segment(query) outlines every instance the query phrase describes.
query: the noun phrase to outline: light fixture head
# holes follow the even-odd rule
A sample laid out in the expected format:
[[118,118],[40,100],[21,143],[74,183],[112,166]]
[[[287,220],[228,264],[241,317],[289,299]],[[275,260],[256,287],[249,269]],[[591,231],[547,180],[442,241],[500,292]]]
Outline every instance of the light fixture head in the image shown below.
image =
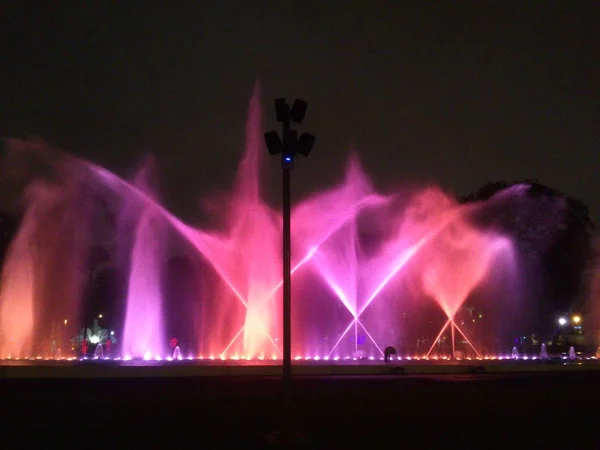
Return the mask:
[[300,124],[303,122],[306,113],[307,107],[307,102],[300,99],[296,99],[293,104],[289,116],[290,120],[295,123]]
[[275,102],[276,120],[279,122],[283,122],[287,120],[288,120],[290,112],[289,111],[289,105],[286,103],[285,98],[278,98],[273,102]]
[[283,148],[283,144],[277,132],[275,131],[270,131],[264,134],[264,138],[268,151],[271,155],[275,155],[281,153]]
[[311,134],[307,133],[303,133],[300,137],[297,142],[297,147],[296,149],[297,153],[305,157],[308,157],[312,150],[316,141],[316,137]]

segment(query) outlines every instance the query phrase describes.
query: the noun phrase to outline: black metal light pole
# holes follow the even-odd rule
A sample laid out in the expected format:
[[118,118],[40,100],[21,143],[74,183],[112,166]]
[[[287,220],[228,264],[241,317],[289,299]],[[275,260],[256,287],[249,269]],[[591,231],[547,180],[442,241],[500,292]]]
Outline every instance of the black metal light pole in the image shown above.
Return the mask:
[[[282,153],[282,195],[283,259],[283,355],[282,373],[285,392],[290,392],[289,386],[291,382],[291,170],[293,166],[293,152],[288,150],[295,144],[291,142],[290,123],[289,112],[282,119],[283,150]],[[285,110],[289,110],[286,103]]]
[[275,106],[277,121],[282,123],[282,139],[275,130],[265,133],[265,141],[268,150],[271,155],[281,154],[282,160],[282,198],[283,220],[283,357],[282,372],[285,409],[285,432],[289,433],[291,429],[290,405],[291,399],[291,257],[291,173],[296,156],[302,156],[307,157],[310,153],[315,142],[316,138],[310,134],[304,133],[298,138],[298,132],[290,127],[290,122],[302,124],[307,107],[307,101],[296,99],[290,109],[284,98],[277,98],[275,102]]

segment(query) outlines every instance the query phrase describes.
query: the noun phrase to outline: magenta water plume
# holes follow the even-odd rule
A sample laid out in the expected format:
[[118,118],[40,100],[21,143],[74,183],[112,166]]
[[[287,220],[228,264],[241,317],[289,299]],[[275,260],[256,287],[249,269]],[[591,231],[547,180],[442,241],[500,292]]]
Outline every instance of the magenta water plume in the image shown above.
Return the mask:
[[[141,203],[136,221],[133,225],[134,237],[128,283],[126,308],[122,350],[126,357],[142,357],[146,359],[163,356],[167,350],[163,321],[163,303],[162,286],[163,262],[165,253],[166,227],[165,219],[158,209],[149,204]],[[150,171],[153,170],[152,164],[147,164],[134,180],[135,186],[152,198]]]
[[[260,184],[269,176],[261,167],[268,157],[262,138],[260,96],[257,89],[250,102],[243,156],[230,193],[207,199],[207,213],[213,218],[211,228],[185,224],[161,205],[153,176],[160,168],[147,164],[130,182],[97,165],[34,143],[14,142],[7,163],[22,178],[32,180],[24,198],[22,222],[4,263],[0,299],[0,357],[56,356],[59,346],[62,354],[81,355],[88,343],[73,337],[96,314],[93,298],[94,279],[90,280],[90,248],[102,244],[109,250],[108,264],[117,268],[114,300],[102,321],[110,332],[95,338],[105,355],[139,358],[193,357],[248,359],[277,359],[281,357],[282,311],[281,213],[278,206],[267,203]],[[456,351],[455,344],[474,357],[496,350],[497,340],[459,317],[467,301],[485,305],[497,328],[513,312],[521,291],[520,255],[512,241],[497,230],[478,226],[476,217],[503,200],[498,198],[482,203],[461,204],[435,185],[380,193],[366,174],[355,151],[347,163],[344,179],[294,204],[292,212],[292,350],[295,358],[381,358],[389,345],[402,352],[439,355]],[[23,155],[46,164],[43,176],[28,162],[23,170]],[[99,227],[99,210],[113,218]],[[426,342],[415,349],[414,341]]]
[[[592,260],[587,278],[589,295],[589,301],[588,303],[590,322],[592,322],[592,327],[596,330],[600,328],[600,239],[596,238],[593,244],[593,249],[591,258]],[[597,356],[600,357],[600,334],[596,332],[593,343],[597,348]]]

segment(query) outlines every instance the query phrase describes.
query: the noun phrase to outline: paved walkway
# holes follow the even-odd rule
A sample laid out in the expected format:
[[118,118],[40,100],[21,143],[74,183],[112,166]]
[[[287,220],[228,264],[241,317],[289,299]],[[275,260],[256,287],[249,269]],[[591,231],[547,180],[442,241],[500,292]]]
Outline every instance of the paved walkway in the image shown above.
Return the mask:
[[[540,373],[523,375],[447,375],[355,377],[302,377],[295,381],[295,413],[297,427],[313,439],[314,449],[424,449],[433,448],[492,449],[599,449],[600,445],[596,413],[600,390],[600,371]],[[252,449],[264,448],[262,434],[281,426],[279,380],[275,378],[205,378],[57,380],[0,380],[2,448],[121,449]]]

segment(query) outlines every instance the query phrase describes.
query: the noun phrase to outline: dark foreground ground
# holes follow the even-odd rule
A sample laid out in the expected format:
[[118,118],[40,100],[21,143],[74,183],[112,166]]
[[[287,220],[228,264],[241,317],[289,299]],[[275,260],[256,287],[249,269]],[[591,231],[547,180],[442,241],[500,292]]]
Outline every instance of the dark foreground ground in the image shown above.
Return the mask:
[[[295,381],[296,424],[313,442],[313,449],[418,449],[441,448],[482,449],[600,449],[600,373],[596,372],[493,375],[384,376],[374,377],[304,377]],[[262,434],[278,428],[281,422],[280,401],[280,380],[273,378],[230,378],[211,378],[47,380],[18,380],[0,379],[0,448],[5,450],[25,448],[70,449],[257,449],[264,448]]]

